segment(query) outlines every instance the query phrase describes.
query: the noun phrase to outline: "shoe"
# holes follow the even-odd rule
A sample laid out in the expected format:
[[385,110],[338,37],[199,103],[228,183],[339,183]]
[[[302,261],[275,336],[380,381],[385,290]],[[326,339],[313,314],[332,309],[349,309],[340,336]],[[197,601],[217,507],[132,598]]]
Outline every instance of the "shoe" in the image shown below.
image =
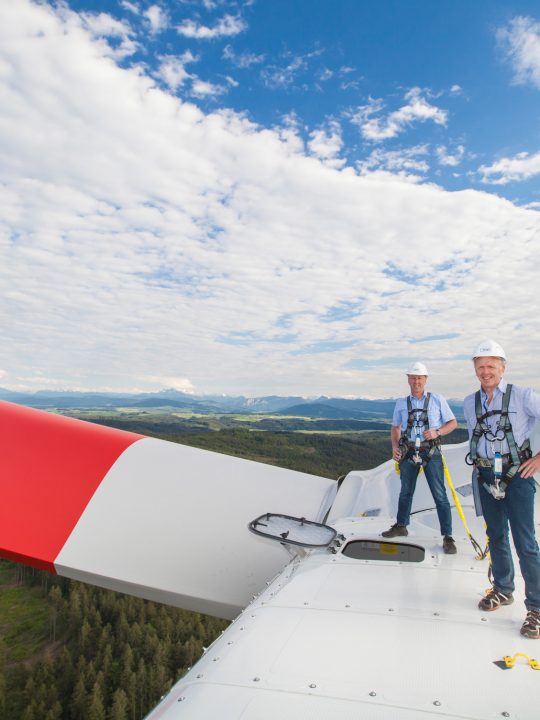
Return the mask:
[[513,597],[511,593],[503,593],[493,588],[491,588],[478,604],[479,609],[486,611],[492,611],[496,610],[501,606],[513,603]]
[[450,536],[444,536],[443,541],[443,549],[444,553],[449,554],[456,554],[457,550],[454,539]]
[[530,639],[540,639],[540,610],[529,610],[525,620],[520,631],[521,635]]
[[389,530],[382,532],[382,536],[386,538],[390,538],[398,536],[407,536],[408,534],[407,528],[405,526],[395,523]]

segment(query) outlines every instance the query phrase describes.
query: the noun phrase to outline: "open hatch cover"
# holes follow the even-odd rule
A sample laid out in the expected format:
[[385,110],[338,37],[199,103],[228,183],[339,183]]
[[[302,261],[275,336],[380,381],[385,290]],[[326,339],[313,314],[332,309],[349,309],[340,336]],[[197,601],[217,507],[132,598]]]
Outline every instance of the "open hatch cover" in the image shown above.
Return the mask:
[[307,547],[328,547],[336,537],[336,530],[327,525],[301,518],[281,514],[267,513],[257,518],[249,523],[248,527],[254,533],[283,543]]

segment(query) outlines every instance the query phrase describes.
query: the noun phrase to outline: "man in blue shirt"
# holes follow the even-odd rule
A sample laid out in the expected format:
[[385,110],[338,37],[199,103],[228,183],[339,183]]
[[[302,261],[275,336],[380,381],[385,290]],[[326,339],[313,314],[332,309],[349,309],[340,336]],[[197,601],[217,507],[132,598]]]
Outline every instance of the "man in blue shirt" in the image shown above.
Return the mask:
[[426,365],[417,361],[406,372],[411,393],[408,397],[398,399],[394,411],[391,434],[393,457],[400,465],[401,488],[398,505],[397,521],[389,530],[382,533],[383,537],[406,536],[417,478],[422,466],[436,507],[443,539],[443,549],[445,553],[456,554],[456,547],[452,535],[452,524],[451,511],[444,483],[444,470],[440,448],[440,437],[453,431],[458,424],[446,400],[440,395],[433,393],[424,393],[428,375]]
[[536,484],[533,475],[540,470],[540,453],[532,455],[529,440],[535,421],[540,420],[540,396],[531,389],[509,385],[503,378],[507,358],[502,347],[493,340],[485,340],[477,349],[473,357],[475,371],[482,388],[464,399],[464,412],[470,437],[470,462],[476,466],[480,488],[480,498],[489,540],[493,577],[493,587],[479,603],[480,610],[491,611],[513,602],[514,580],[514,569],[508,535],[508,525],[511,530],[525,585],[525,601],[527,615],[520,632],[525,638],[540,639],[540,551],[535,537],[534,518],[534,499]]

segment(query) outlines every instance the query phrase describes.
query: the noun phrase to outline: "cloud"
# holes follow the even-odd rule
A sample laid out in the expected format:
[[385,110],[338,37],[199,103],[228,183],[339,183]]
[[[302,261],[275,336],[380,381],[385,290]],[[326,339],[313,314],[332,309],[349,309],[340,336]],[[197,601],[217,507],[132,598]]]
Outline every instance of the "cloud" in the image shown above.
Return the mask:
[[324,51],[319,48],[303,55],[294,55],[289,52],[283,53],[283,57],[288,61],[285,65],[270,64],[261,71],[261,77],[265,85],[272,89],[283,89],[291,87],[295,84],[299,75],[307,70],[311,59],[319,57]]
[[325,67],[320,69],[317,73],[317,79],[321,82],[326,82],[330,80],[334,75],[334,72],[328,68]]
[[[121,67],[79,14],[45,4],[19,0],[16,4],[0,3],[0,92],[3,99],[0,121],[0,313],[2,320],[0,359],[4,386],[156,389],[153,378],[174,379],[201,392],[333,394],[387,397],[403,392],[403,367],[418,354],[413,339],[440,336],[422,347],[432,373],[433,390],[458,398],[477,384],[467,358],[480,337],[493,336],[512,349],[510,365],[514,382],[537,382],[540,332],[533,308],[536,269],[531,260],[540,229],[540,215],[483,191],[448,192],[428,184],[415,184],[384,171],[360,175],[351,168],[333,167],[307,152],[293,126],[266,129],[231,111],[205,112],[158,86],[142,67]],[[519,283],[496,283],[497,313],[483,312],[498,277],[519,277]],[[311,150],[332,148],[332,127],[327,125]],[[405,168],[405,161],[396,157],[383,163]],[[420,152],[408,162],[423,162]]]
[[522,152],[510,158],[503,158],[490,165],[481,165],[478,171],[481,175],[482,182],[499,185],[503,185],[513,181],[521,182],[528,179],[536,175],[540,174],[540,152],[532,155],[526,152]]
[[228,91],[228,86],[230,86],[231,82],[226,85],[208,82],[197,78],[193,82],[191,88],[191,95],[198,98],[203,98],[220,96]]
[[403,132],[414,123],[419,122],[432,121],[439,125],[447,125],[447,111],[430,104],[422,95],[422,90],[415,86],[405,94],[404,99],[408,102],[385,117],[372,117],[381,113],[384,107],[382,99],[371,99],[367,105],[359,107],[350,120],[359,127],[362,135],[365,139],[377,142],[395,137]]
[[[134,54],[138,50],[138,45],[133,38],[134,33],[131,27],[127,22],[118,20],[107,13],[102,12],[100,13],[81,13],[80,17],[84,26],[90,33],[95,38],[106,41],[107,53],[110,57],[119,60]],[[60,7],[60,13],[64,9]]]
[[212,27],[202,25],[192,20],[187,20],[180,24],[176,29],[178,33],[184,37],[203,40],[235,36],[247,29],[247,23],[240,17],[227,14],[220,18],[216,24]]
[[224,49],[223,54],[223,58],[230,61],[236,68],[245,69],[252,67],[254,65],[262,63],[265,59],[265,55],[263,54],[258,55],[250,53],[243,53],[239,55],[235,53],[234,49],[228,44]]
[[196,390],[189,378],[173,376],[164,376],[148,375],[143,379],[158,390],[161,389],[172,389],[189,394],[194,394]]
[[345,160],[338,157],[343,147],[343,143],[341,127],[335,119],[328,122],[327,127],[313,130],[310,134],[310,139],[308,143],[308,148],[311,154],[318,158],[328,166],[337,168],[341,167],[345,164]]
[[185,69],[187,64],[197,62],[198,58],[189,51],[186,51],[181,57],[173,56],[168,56],[162,57],[156,73],[156,75],[175,93],[179,87],[183,86],[186,81],[190,80],[194,77]]
[[128,0],[121,0],[120,4],[121,6],[122,7],[135,15],[139,15],[140,13],[140,9],[136,3],[131,2]]
[[540,89],[540,23],[529,17],[518,16],[512,19],[507,26],[497,31],[497,39],[514,71],[514,81],[518,84],[531,84]]
[[465,151],[465,147],[462,145],[458,145],[453,153],[449,152],[446,146],[438,146],[436,149],[436,154],[439,164],[448,167],[454,167],[460,164],[464,157]]
[[168,28],[169,21],[167,12],[157,5],[151,5],[143,14],[149,22],[152,34],[156,34]]
[[272,89],[286,88],[292,85],[295,81],[298,74],[306,69],[307,65],[305,59],[301,56],[296,56],[291,59],[287,65],[279,67],[275,65],[270,65],[261,72],[261,76],[266,86]]
[[429,151],[427,145],[423,144],[407,148],[394,151],[389,151],[378,148],[372,151],[366,159],[358,162],[358,168],[362,174],[377,172],[385,172],[396,174],[406,180],[416,182],[422,180],[425,175],[429,170],[429,164],[426,158]]

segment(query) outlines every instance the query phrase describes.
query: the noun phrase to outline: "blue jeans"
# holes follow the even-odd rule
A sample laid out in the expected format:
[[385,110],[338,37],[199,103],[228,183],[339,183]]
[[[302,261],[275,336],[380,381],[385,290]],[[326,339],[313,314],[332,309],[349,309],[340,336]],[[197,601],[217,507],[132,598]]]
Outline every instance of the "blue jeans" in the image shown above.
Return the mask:
[[[440,450],[436,450],[427,464],[424,468],[424,473],[436,506],[442,536],[452,535],[452,523],[451,510],[444,483],[444,470]],[[413,451],[409,451],[400,465],[401,488],[399,497],[397,519],[397,524],[405,526],[409,525],[411,508],[420,466],[416,465],[409,459],[413,456]],[[421,452],[421,456],[425,457],[426,453]]]
[[[525,604],[528,610],[533,609],[540,610],[540,551],[535,537],[534,520],[534,497],[536,490],[534,478],[522,478],[517,472],[507,488],[505,498],[497,500],[482,486],[480,494],[483,513],[487,525],[494,583],[494,587],[504,593],[514,592],[514,569],[509,540],[509,526],[519,560],[521,571],[525,584]],[[478,479],[489,482],[493,482],[493,471],[489,468],[480,468]]]

